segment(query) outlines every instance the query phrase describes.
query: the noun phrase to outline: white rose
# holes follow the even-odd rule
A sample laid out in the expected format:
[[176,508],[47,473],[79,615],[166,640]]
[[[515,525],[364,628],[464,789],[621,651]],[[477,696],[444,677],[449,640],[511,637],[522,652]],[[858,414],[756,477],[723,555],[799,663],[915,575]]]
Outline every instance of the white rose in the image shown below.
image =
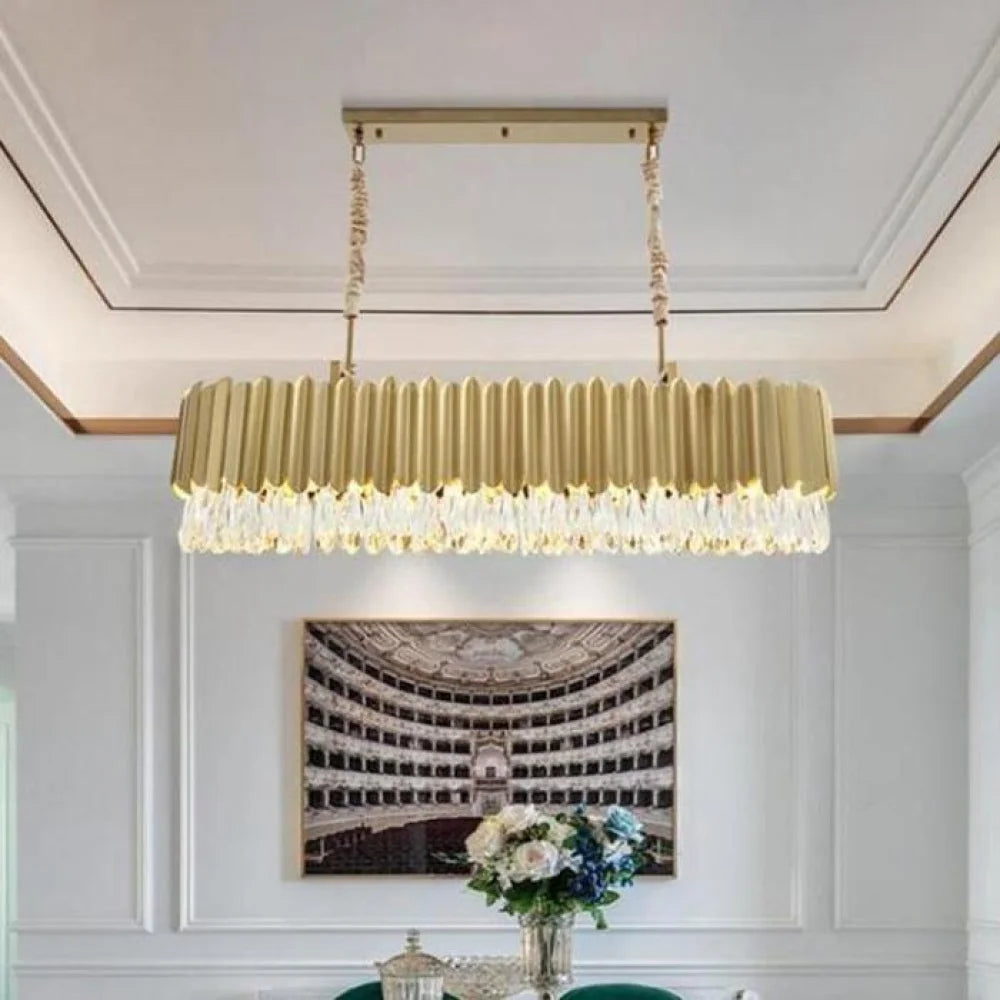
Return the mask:
[[561,847],[566,840],[574,833],[574,828],[570,825],[559,821],[555,819],[548,819],[546,824],[547,828],[548,838],[556,845]]
[[510,804],[506,806],[496,815],[496,819],[508,835],[520,833],[537,824],[543,818],[533,805]]
[[503,848],[506,839],[504,829],[495,817],[488,817],[480,824],[466,840],[465,845],[470,860],[477,865],[481,865],[497,855]]
[[510,875],[513,881],[539,881],[556,876],[564,865],[560,850],[552,842],[534,840],[518,845],[513,854]]

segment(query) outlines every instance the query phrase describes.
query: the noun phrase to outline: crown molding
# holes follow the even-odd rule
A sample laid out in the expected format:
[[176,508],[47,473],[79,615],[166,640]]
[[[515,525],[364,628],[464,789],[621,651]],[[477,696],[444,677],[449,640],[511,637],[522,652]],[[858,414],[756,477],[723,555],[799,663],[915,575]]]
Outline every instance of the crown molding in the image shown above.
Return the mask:
[[[994,118],[1000,122],[1000,31],[957,98],[948,117],[941,124],[853,265],[839,268],[822,267],[772,268],[748,267],[671,269],[672,293],[747,296],[769,293],[784,296],[802,292],[811,296],[841,295],[825,305],[882,309],[889,307],[978,179],[999,152],[995,146],[966,189],[924,245],[912,267],[897,266],[896,287],[877,280],[878,274],[892,272],[891,260],[901,251],[907,230],[919,226],[922,205],[951,158],[957,155],[970,128],[991,100],[998,106]],[[368,290],[372,296],[424,296],[437,294],[458,297],[529,294],[563,298],[581,293],[594,298],[618,294],[639,299],[646,294],[647,276],[642,267],[382,267],[370,278]],[[341,288],[346,276],[345,268],[293,268],[279,265],[251,266],[232,264],[213,266],[163,260],[140,265],[130,282],[130,291],[182,294],[195,288],[202,292],[307,294],[330,300],[331,312],[339,307],[332,289]]]
[[[505,301],[553,298],[563,301],[576,295],[583,303],[611,298],[642,304],[648,292],[648,275],[643,267],[547,266],[510,267],[412,266],[381,266],[366,283],[366,292],[373,300],[397,298],[425,302],[436,296],[463,299],[501,295]],[[332,312],[340,312],[339,292],[347,275],[344,267],[317,268],[231,264],[211,266],[182,262],[155,262],[141,265],[129,285],[129,290],[138,294],[159,293],[182,295],[193,290],[203,293],[259,295],[263,293],[314,296]],[[671,268],[671,290],[674,295],[786,296],[791,294],[814,296],[840,295],[828,305],[858,305],[857,295],[868,291],[864,278],[853,270],[838,271],[818,268],[685,268],[681,266]],[[853,295],[841,303],[845,293]]]
[[[947,211],[947,200],[935,188],[955,189],[957,176],[969,176],[982,160],[983,138],[995,136],[1000,123],[1000,30],[955,99],[950,112],[923,151],[854,262],[838,267],[676,269],[672,275],[675,295],[698,294],[761,298],[723,311],[884,310],[891,305],[958,206]],[[320,302],[306,311],[339,311],[330,290],[340,286],[343,268],[297,268],[279,264],[254,266],[173,261],[143,262],[111,214],[10,39],[0,24],[0,89],[12,106],[23,139],[36,149],[52,179],[59,183],[62,206],[77,214],[91,248],[102,253],[127,301],[120,304],[102,288],[7,148],[3,149],[107,306],[113,309],[190,309],[179,302],[160,306],[142,300],[157,292],[183,296],[189,293],[306,295]],[[393,297],[502,295],[527,291],[542,298],[581,295],[588,301],[616,295],[630,300],[646,293],[642,268],[598,267],[479,268],[419,267],[384,268],[372,277],[371,292]],[[996,146],[958,200],[959,206],[1000,147]],[[242,311],[236,303],[215,307],[225,311]],[[916,262],[908,265],[897,258],[915,256]],[[204,300],[193,308],[214,308]]]
[[137,259],[73,150],[67,137],[59,126],[15,48],[11,39],[0,23],[0,93],[5,93],[13,105],[26,132],[63,188],[70,204],[84,223],[89,234],[103,253],[118,277],[127,287],[138,271]]
[[[971,133],[977,126],[993,139],[1000,123],[1000,28],[994,34],[984,55],[958,95],[949,113],[923,151],[917,165],[893,201],[892,206],[870,239],[856,266],[867,288],[879,283],[878,274],[892,271],[891,261],[904,251],[908,231],[916,228],[922,214],[929,214],[933,186],[940,181],[953,160],[966,156],[963,146]],[[969,186],[928,241],[925,234],[917,240],[926,244],[909,270],[897,276],[898,284],[887,300],[886,307],[890,306],[971,189],[996,156],[999,147],[994,147]]]

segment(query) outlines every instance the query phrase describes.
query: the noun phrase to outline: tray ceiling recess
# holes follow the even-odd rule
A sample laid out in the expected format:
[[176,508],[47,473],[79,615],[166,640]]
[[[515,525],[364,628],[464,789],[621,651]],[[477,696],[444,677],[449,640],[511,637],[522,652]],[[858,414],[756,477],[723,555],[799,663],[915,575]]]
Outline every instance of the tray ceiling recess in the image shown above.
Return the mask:
[[[528,144],[625,145],[642,146],[648,142],[651,126],[664,130],[669,118],[667,107],[582,108],[472,107],[421,107],[348,106],[342,109],[341,118],[348,143],[362,142],[371,147],[398,145],[523,145]],[[169,416],[130,418],[107,417],[77,418],[9,342],[0,337],[0,360],[75,434],[175,434],[178,420]],[[1000,352],[1000,333],[995,334],[918,413],[912,416],[839,416],[833,420],[837,434],[892,433],[920,433]],[[1000,145],[996,146],[904,278],[910,278],[996,158]],[[6,153],[17,175],[41,205],[40,198],[1,143],[0,152]],[[643,314],[647,310],[610,310],[610,315]],[[886,312],[905,285],[899,285],[890,302],[876,311]],[[375,314],[396,310],[364,310]],[[55,225],[46,209],[46,217]]]
[[[334,344],[343,283],[351,129],[360,113],[369,151],[372,221],[363,341],[358,344],[364,377],[502,377],[626,378],[649,373],[647,276],[642,245],[641,142],[651,116],[670,106],[663,148],[663,222],[672,259],[670,351],[689,378],[812,380],[827,388],[839,433],[919,431],[1000,351],[996,262],[1000,255],[1000,0],[882,0],[877,4],[744,3],[607,5],[606,0],[504,0],[485,23],[477,5],[397,0],[360,4],[246,2],[245,16],[197,0],[133,5],[124,20],[103,0],[0,3],[0,354],[69,429],[91,433],[166,433],[176,426],[178,396],[197,378],[323,376]],[[561,124],[543,105],[567,110]]]

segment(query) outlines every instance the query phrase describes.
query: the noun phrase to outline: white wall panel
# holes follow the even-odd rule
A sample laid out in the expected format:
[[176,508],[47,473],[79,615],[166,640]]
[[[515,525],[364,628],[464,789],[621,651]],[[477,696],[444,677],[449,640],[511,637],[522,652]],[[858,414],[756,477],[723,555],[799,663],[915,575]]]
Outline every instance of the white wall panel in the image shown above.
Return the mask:
[[969,884],[971,921],[1000,921],[1000,766],[997,759],[1000,754],[1000,525],[976,541],[970,552],[970,749],[970,851],[973,875]]
[[970,742],[969,905],[970,922],[969,957],[970,963],[969,1000],[1000,1000],[1000,451],[987,458],[968,478],[972,527],[970,542],[970,664],[969,711]]
[[196,558],[188,561],[185,642],[186,757],[182,773],[187,776],[188,929],[392,927],[395,933],[412,924],[490,930],[505,920],[487,914],[477,897],[454,890],[447,895],[434,880],[343,880],[333,909],[329,881],[296,879],[297,835],[295,831],[300,617],[536,617],[664,617],[678,621],[678,881],[646,880],[615,909],[615,924],[647,928],[795,928],[799,924],[796,699],[796,560],[747,559],[722,564],[708,560],[513,560],[500,556],[474,560],[312,558],[305,561]]
[[965,924],[966,892],[956,872],[966,869],[964,842],[968,805],[966,779],[967,651],[965,547],[952,540],[838,540],[836,552],[837,645],[835,667],[835,832],[836,926],[850,929],[893,928],[961,929]]
[[25,538],[18,544],[18,592],[23,603],[17,621],[17,656],[24,687],[18,691],[18,712],[25,721],[18,748],[19,772],[18,842],[19,932],[148,931],[150,916],[149,855],[149,729],[148,564],[144,540],[99,538]]
[[970,963],[968,981],[968,989],[967,1000],[993,1000],[1000,995],[1000,966],[980,963]]
[[940,495],[901,510],[848,488],[835,524],[842,555],[795,559],[246,558],[180,560],[174,543],[175,513],[138,496],[115,505],[32,504],[18,511],[19,531],[37,538],[18,550],[18,673],[22,798],[21,907],[16,976],[19,1000],[239,1000],[263,988],[331,988],[367,977],[370,962],[397,949],[410,923],[427,929],[427,947],[439,952],[510,951],[517,942],[513,925],[449,879],[299,879],[297,871],[300,620],[305,617],[671,617],[678,622],[678,873],[676,881],[645,881],[612,912],[610,934],[582,928],[576,938],[581,977],[641,980],[675,986],[689,1000],[724,1000],[737,986],[754,986],[765,1000],[905,1000],[964,1000],[965,681],[962,669],[941,669],[942,659],[961,657],[965,626],[965,514]]

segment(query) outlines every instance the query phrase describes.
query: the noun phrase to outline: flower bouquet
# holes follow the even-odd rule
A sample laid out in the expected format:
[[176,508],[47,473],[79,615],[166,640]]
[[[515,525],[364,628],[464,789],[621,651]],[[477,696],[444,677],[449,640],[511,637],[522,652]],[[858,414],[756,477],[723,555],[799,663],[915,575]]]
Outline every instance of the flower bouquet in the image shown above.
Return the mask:
[[468,887],[485,895],[488,906],[501,902],[502,912],[543,921],[587,912],[600,930],[607,926],[603,910],[620,898],[619,888],[631,886],[635,875],[646,861],[645,838],[641,824],[629,810],[614,805],[599,815],[579,809],[571,813],[543,814],[532,805],[508,805],[497,814],[486,817],[466,841],[467,856],[474,869]]
[[486,817],[466,841],[467,856],[474,869],[468,887],[485,895],[488,906],[500,902],[503,911],[517,916],[521,925],[522,963],[527,981],[533,986],[540,1000],[553,1000],[572,979],[572,926],[577,912],[588,912],[599,929],[607,927],[603,909],[619,899],[618,889],[630,885],[645,861],[645,837],[640,823],[628,810],[613,805],[600,815],[583,811],[545,815],[530,805],[508,805],[495,815]]

